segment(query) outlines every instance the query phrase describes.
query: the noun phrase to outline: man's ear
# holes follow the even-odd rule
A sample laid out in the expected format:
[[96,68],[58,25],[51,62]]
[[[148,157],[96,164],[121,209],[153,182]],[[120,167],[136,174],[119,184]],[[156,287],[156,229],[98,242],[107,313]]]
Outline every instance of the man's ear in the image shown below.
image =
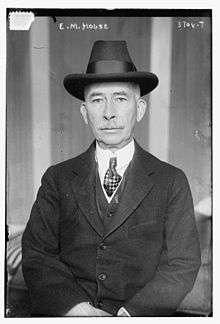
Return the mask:
[[85,123],[88,124],[87,112],[86,105],[85,103],[82,103],[80,107],[80,111],[81,113]]
[[136,116],[137,122],[140,122],[144,115],[146,111],[147,105],[146,101],[144,99],[140,98],[139,98],[137,102],[137,118]]

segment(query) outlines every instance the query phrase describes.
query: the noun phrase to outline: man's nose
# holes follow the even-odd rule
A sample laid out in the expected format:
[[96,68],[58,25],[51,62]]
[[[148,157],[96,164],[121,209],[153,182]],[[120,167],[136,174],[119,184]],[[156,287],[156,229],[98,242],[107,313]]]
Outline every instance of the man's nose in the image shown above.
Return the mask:
[[113,103],[111,101],[107,102],[106,100],[105,105],[104,111],[103,115],[104,119],[108,120],[113,119],[116,117],[115,110]]

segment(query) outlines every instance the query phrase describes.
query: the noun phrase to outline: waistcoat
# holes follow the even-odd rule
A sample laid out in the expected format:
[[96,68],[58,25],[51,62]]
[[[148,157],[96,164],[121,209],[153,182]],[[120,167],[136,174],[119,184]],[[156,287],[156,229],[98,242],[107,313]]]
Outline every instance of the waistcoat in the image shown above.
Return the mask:
[[108,202],[103,191],[98,172],[98,170],[96,170],[95,185],[95,191],[96,205],[98,212],[98,213],[102,220],[104,228],[104,231],[108,231],[109,227],[110,226],[112,221],[115,216],[116,211],[121,200],[126,183],[127,173],[127,169],[126,172],[125,172],[120,184],[117,189],[110,203],[108,203]]

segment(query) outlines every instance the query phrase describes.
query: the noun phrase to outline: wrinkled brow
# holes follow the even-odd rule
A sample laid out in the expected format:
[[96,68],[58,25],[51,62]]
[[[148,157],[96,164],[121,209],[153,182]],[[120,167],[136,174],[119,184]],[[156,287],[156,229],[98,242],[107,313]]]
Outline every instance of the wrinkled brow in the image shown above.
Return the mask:
[[[96,91],[93,92],[87,96],[88,99],[92,99],[92,98],[97,96],[101,96],[105,95],[105,93]],[[113,92],[113,96],[117,96],[119,95],[124,96],[128,96],[128,93],[126,91],[122,90],[123,91],[119,91]]]
[[[122,95],[127,96],[128,94],[127,92],[122,90],[123,91],[119,91],[113,92],[114,97],[115,96],[118,95]],[[93,92],[87,97],[90,98],[91,98],[95,96],[100,96],[105,94],[101,92]]]
[[90,98],[88,99],[92,98],[96,96],[100,96],[104,94],[101,92],[91,92],[93,93],[89,94],[88,98]]
[[117,91],[119,92],[114,92],[113,95],[121,95],[128,96],[128,93],[125,91]]

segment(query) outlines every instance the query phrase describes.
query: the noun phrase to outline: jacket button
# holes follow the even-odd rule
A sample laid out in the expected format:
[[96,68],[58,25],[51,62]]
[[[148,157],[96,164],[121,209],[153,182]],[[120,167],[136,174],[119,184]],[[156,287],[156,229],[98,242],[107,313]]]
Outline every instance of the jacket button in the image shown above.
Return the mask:
[[106,274],[102,273],[98,275],[98,279],[102,281],[104,281],[106,278]]
[[107,216],[110,217],[114,216],[113,215],[113,212],[108,212]]
[[101,243],[99,247],[101,250],[104,250],[108,247],[103,243]]

